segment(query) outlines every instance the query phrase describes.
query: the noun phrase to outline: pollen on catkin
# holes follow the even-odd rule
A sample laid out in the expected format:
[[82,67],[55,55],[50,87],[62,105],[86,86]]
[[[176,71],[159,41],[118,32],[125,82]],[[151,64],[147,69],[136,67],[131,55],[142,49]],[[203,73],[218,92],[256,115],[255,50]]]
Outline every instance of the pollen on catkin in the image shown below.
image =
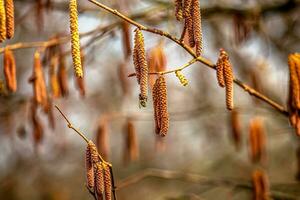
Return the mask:
[[86,178],[87,186],[91,189],[93,189],[95,185],[94,180],[94,171],[92,157],[91,153],[91,149],[89,145],[88,145],[86,149],[85,161],[86,173]]
[[169,126],[169,118],[167,100],[167,87],[165,79],[163,75],[161,75],[156,81],[156,82],[153,88],[153,104],[154,110],[155,128],[155,132],[161,136],[166,136],[168,132]]
[[144,42],[144,38],[142,33],[141,30],[137,28],[136,30],[135,28],[134,48],[133,53],[133,59],[135,67],[136,74],[137,80],[140,86],[139,102],[142,107],[146,107],[148,88],[148,68],[146,58]]
[[193,7],[192,12],[193,22],[194,38],[196,49],[196,55],[199,56],[202,54],[202,48],[203,50],[202,43],[202,34],[201,19],[200,4],[199,0],[193,0]]
[[101,197],[103,196],[104,190],[104,179],[103,170],[104,172],[102,164],[98,163],[97,162],[95,169],[96,169],[95,178],[95,184],[97,196],[101,198],[97,198],[99,199],[103,199]]
[[6,32],[6,18],[5,5],[4,0],[0,0],[0,42],[4,42],[2,41],[6,40],[7,35]]
[[78,26],[78,21],[77,4],[77,0],[70,0],[69,8],[70,18],[70,22],[71,42],[71,47],[72,57],[75,73],[76,76],[79,77],[83,77],[83,72],[81,63],[80,50],[80,42]]
[[6,48],[5,47],[4,54],[4,74],[5,76],[7,89],[12,92],[15,92],[17,89],[17,85],[16,70],[16,66],[15,59],[13,53],[10,49]]
[[102,166],[104,167],[104,183],[105,193],[104,191],[105,200],[111,200],[112,198],[112,183],[111,176],[110,167],[107,165]]
[[187,86],[188,85],[188,81],[181,71],[180,70],[176,70],[178,71],[175,71],[176,76],[179,80],[180,82],[183,86]]
[[177,20],[180,21],[183,19],[183,0],[175,0],[175,15]]
[[14,25],[15,27],[14,20],[14,4],[13,0],[6,0],[5,3],[6,19],[6,35],[8,39],[9,39],[13,38],[14,34]]

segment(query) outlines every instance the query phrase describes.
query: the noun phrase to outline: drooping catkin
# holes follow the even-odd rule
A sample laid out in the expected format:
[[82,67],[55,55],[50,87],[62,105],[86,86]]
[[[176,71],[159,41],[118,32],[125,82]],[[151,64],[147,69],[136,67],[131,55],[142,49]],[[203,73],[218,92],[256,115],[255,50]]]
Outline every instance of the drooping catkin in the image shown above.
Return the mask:
[[259,169],[257,169],[253,172],[252,176],[252,180],[254,196],[253,200],[268,200],[270,199],[269,184],[268,178],[265,172]]
[[202,48],[203,50],[202,41],[202,34],[201,19],[200,4],[199,0],[193,0],[193,4],[192,5],[193,7],[192,12],[193,22],[194,38],[196,49],[196,55],[199,56],[202,54]]
[[6,0],[5,3],[6,19],[6,37],[9,39],[13,38],[14,34],[14,4],[13,0]]
[[188,39],[190,47],[193,47],[191,48],[195,47],[195,43],[194,30],[193,20],[192,16],[190,16],[185,19],[185,24],[187,31],[188,35]]
[[85,160],[86,174],[86,182],[89,189],[93,189],[95,185],[94,180],[94,171],[92,158],[91,151],[91,146],[89,145],[87,145],[86,150]]
[[187,86],[188,85],[188,81],[181,71],[180,70],[176,70],[178,71],[175,71],[176,76],[179,80],[180,82],[183,86]]
[[175,15],[177,20],[180,21],[183,19],[183,0],[175,0]]
[[222,50],[224,49],[220,49],[220,53],[216,66],[216,70],[217,80],[220,87],[225,87],[224,74],[224,62],[226,55],[227,55],[225,51]]
[[36,146],[40,143],[42,139],[44,134],[43,130],[43,126],[41,122],[38,117],[37,112],[37,105],[35,101],[32,101],[31,106],[31,119],[33,131],[33,138],[35,146]]
[[242,134],[241,133],[241,129],[240,118],[239,113],[237,109],[233,109],[233,111],[231,113],[231,121],[232,135],[232,139],[235,145],[237,151],[238,150],[239,150],[241,143],[241,138]]
[[75,72],[75,75],[78,77],[83,77],[83,72],[81,63],[80,48],[80,40],[78,26],[78,19],[77,4],[77,0],[70,0],[69,8],[70,18],[70,22],[71,42],[71,48],[73,64]]
[[102,157],[106,160],[108,160],[109,156],[109,133],[108,120],[106,116],[104,116],[99,120],[97,129],[96,134],[96,142],[97,148]]
[[127,22],[122,22],[122,36],[123,46],[124,56],[125,54],[125,59],[127,59],[131,54],[131,42],[130,44],[131,39],[130,24]]
[[59,57],[59,68],[57,74],[58,72],[58,77],[59,85],[62,97],[63,96],[68,96],[69,92],[68,81],[68,77],[66,67],[65,56],[61,54]]
[[96,145],[90,140],[88,143],[88,147],[91,155],[91,159],[93,163],[95,163],[99,162],[99,153],[98,153]]
[[169,126],[169,118],[167,100],[167,87],[165,79],[163,75],[161,75],[156,81],[156,82],[153,88],[153,101],[155,124],[155,128],[156,134],[158,134],[161,136],[166,136],[168,132]]
[[136,130],[133,121],[130,119],[127,120],[126,129],[126,135],[125,142],[126,140],[125,151],[125,155],[124,157],[126,163],[128,161],[126,160],[133,161],[134,161],[138,159],[139,155],[139,151],[137,137]]
[[249,145],[250,155],[252,162],[261,162],[265,160],[266,158],[266,138],[263,126],[262,121],[260,118],[255,118],[250,121],[249,130]]
[[12,92],[15,92],[17,89],[17,85],[16,70],[16,66],[15,59],[13,53],[10,49],[6,48],[5,47],[4,54],[4,74],[5,76],[7,89]]
[[137,28],[136,30],[135,28],[134,48],[133,55],[133,59],[135,67],[136,74],[137,80],[140,86],[139,102],[142,107],[146,107],[148,88],[148,68],[146,58],[144,42],[144,38],[141,30]]
[[7,33],[5,32],[7,32],[6,29],[6,18],[5,5],[4,0],[0,0],[0,42],[3,42],[6,38]]
[[95,176],[95,180],[96,192],[98,199],[102,199],[103,198],[104,190],[104,179],[103,170],[104,172],[102,164],[98,163],[97,163],[95,168],[96,170]]
[[[81,97],[85,97],[86,92],[85,85],[85,78],[83,77],[76,77],[76,86],[79,92]],[[85,69],[84,63],[85,57],[85,55],[82,49],[80,52],[81,58],[82,69],[83,73]]]
[[58,63],[58,56],[53,56],[50,60],[50,65],[49,72],[51,87],[52,97],[55,98],[59,98],[61,95],[60,87],[59,82],[57,71]]
[[106,165],[104,165],[104,186],[105,190],[104,194],[105,196],[105,200],[111,200],[112,198],[112,183],[111,176],[110,167]]
[[184,1],[183,4],[183,17],[186,18],[191,16],[192,15],[191,11],[193,0],[182,0]]

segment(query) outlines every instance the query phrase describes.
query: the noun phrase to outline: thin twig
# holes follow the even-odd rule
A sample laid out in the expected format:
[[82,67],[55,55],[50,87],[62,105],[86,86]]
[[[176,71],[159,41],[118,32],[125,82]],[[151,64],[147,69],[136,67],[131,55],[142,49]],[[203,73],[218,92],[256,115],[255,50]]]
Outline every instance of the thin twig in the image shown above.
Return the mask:
[[[153,28],[149,28],[129,18],[121,13],[115,9],[113,9],[101,3],[94,0],[87,0],[94,4],[103,9],[121,18],[131,24],[142,30],[163,36],[171,40],[176,43],[183,48],[192,56],[198,59],[196,60],[209,67],[215,70],[216,70],[216,65],[211,61],[203,57],[197,57],[193,50],[179,39],[168,33],[158,29]],[[234,78],[234,82],[240,87],[250,94],[250,95],[254,96],[270,105],[282,114],[286,116],[288,116],[289,115],[287,110],[281,105],[277,103],[271,99],[262,94],[257,91],[236,78]]]
[[66,116],[60,109],[59,107],[55,105],[55,107],[60,113],[66,121],[67,123],[68,128],[72,129],[86,141],[87,144],[89,141],[86,136],[73,126],[72,124]]

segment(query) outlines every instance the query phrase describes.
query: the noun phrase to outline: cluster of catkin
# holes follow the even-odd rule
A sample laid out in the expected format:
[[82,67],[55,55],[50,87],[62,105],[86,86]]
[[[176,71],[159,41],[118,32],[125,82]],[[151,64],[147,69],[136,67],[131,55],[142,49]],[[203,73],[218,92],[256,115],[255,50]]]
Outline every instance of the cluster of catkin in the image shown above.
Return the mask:
[[257,117],[251,120],[249,126],[249,145],[250,157],[253,163],[254,162],[264,162],[266,159],[266,137],[262,121],[262,119]]
[[233,82],[234,78],[233,73],[232,66],[230,62],[229,57],[227,53],[224,49],[220,49],[220,52],[218,60],[216,66],[217,77],[218,83],[220,87],[225,87],[226,93],[226,105],[228,110],[232,110],[234,106],[233,103]]
[[112,198],[112,180],[111,165],[103,160],[99,154],[95,145],[92,141],[89,141],[86,150],[86,158],[85,156],[86,164],[86,180],[88,189],[94,194],[96,199],[100,199],[111,200]]
[[288,58],[289,72],[290,70],[289,77],[290,75],[289,84],[289,93],[288,104],[290,123],[291,123],[293,127],[295,127],[297,135],[300,135],[300,117],[299,119],[300,109],[300,53],[289,54]]
[[11,39],[14,35],[14,4],[13,0],[0,0],[0,42],[2,42],[6,40],[7,39]]
[[154,85],[152,93],[153,97],[154,118],[155,120],[155,133],[161,136],[166,136],[168,132],[169,126],[169,118],[167,100],[167,87],[164,75],[160,75],[156,81]]
[[136,30],[135,28],[134,46],[133,55],[133,60],[135,68],[137,81],[140,86],[139,102],[140,106],[145,107],[147,102],[148,97],[148,67],[146,57],[144,41],[144,38],[141,30],[137,28]]
[[256,200],[269,200],[270,198],[269,186],[269,182],[268,178],[266,174],[263,170],[257,169],[253,171],[252,178],[253,189],[254,195],[253,199]]
[[176,18],[180,21],[184,19],[184,23],[183,38],[186,33],[188,34],[189,40],[189,45],[196,48],[196,55],[199,56],[202,54],[203,45],[202,42],[202,36],[201,19],[200,4],[199,0],[175,0],[175,14]]

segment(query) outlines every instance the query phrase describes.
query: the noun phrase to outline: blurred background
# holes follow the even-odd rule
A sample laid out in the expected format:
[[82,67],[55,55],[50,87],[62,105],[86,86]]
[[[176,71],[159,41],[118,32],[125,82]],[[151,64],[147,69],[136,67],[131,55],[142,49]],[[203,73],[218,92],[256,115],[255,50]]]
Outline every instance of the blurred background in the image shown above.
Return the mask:
[[[124,200],[145,199],[166,199],[170,200],[189,199],[252,199],[253,193],[251,183],[253,169],[264,169],[269,179],[272,199],[300,199],[300,186],[297,181],[298,166],[297,155],[299,141],[287,118],[269,105],[251,96],[239,87],[234,86],[234,100],[239,126],[240,140],[237,149],[233,137],[232,113],[226,110],[224,89],[218,87],[215,71],[197,62],[182,72],[190,83],[184,88],[174,74],[166,75],[168,90],[168,104],[170,116],[170,131],[164,139],[155,136],[151,90],[149,94],[147,108],[140,109],[138,103],[139,87],[134,77],[126,77],[135,71],[130,53],[133,44],[134,27],[121,23],[120,19],[85,0],[78,0],[79,20],[79,31],[83,34],[81,38],[82,52],[84,59],[85,77],[81,84],[75,79],[70,54],[68,0],[15,0],[15,16],[16,30],[14,38],[1,44],[1,48],[15,43],[32,44],[27,48],[23,47],[13,50],[16,59],[18,87],[16,94],[3,90],[4,74],[0,73],[2,87],[0,101],[0,199],[11,200],[66,200],[93,199],[85,187],[85,164],[84,159],[86,144],[75,132],[68,128],[62,116],[53,107],[52,116],[39,109],[36,114],[42,129],[41,141],[36,140],[31,107],[33,94],[32,85],[28,81],[32,73],[34,52],[42,45],[34,45],[30,42],[45,42],[57,37],[66,38],[57,45],[44,48],[42,53],[44,74],[52,104],[58,105],[69,118],[72,124],[101,147],[99,151],[112,163],[116,182],[118,199]],[[285,107],[287,102],[289,75],[287,61],[288,54],[299,51],[300,45],[300,0],[201,0],[202,24],[204,48],[203,56],[215,63],[218,58],[220,48],[224,48],[230,56],[235,76],[247,84]],[[161,29],[180,38],[183,27],[183,23],[176,20],[174,13],[174,2],[170,0],[99,0],[99,2],[119,10],[142,24]],[[152,49],[159,47],[165,54],[167,70],[179,67],[193,59],[186,51],[171,41],[150,33],[144,32],[146,50],[149,56]],[[49,74],[51,74],[51,53],[54,48],[59,48],[65,56],[67,73],[68,95],[57,97],[52,95]],[[264,160],[261,164],[251,162],[249,155],[249,121],[258,116],[263,125],[266,138],[266,150]],[[134,129],[135,145],[128,145],[128,126]],[[144,176],[137,181],[130,182],[130,179]]]

